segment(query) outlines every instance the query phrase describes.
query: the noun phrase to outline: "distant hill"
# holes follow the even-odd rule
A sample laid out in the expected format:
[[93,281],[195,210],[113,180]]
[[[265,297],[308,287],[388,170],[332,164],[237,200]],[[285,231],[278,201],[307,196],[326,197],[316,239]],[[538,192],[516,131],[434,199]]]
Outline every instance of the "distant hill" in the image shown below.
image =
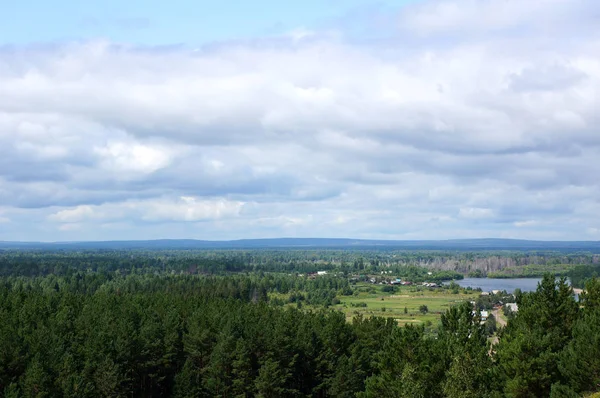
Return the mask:
[[228,249],[258,249],[299,248],[362,249],[415,250],[479,251],[501,250],[524,251],[586,251],[600,253],[600,241],[542,241],[507,239],[465,239],[443,240],[373,240],[330,238],[276,238],[274,239],[248,239],[224,241],[215,241],[184,239],[175,239],[128,241],[67,242],[0,242],[0,249],[32,249],[55,250],[83,250],[106,249],[118,250],[131,249]]

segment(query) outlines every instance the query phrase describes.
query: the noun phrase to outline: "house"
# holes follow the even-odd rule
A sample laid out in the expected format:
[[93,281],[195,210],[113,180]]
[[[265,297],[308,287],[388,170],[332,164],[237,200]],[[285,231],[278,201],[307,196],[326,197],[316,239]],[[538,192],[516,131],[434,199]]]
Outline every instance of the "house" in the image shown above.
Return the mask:
[[479,295],[484,296],[488,296],[491,294],[488,292],[481,292],[481,294]]
[[489,316],[489,315],[488,311],[484,311],[486,310],[482,311],[481,312],[481,321],[486,321]]
[[317,275],[320,276],[327,275],[327,271],[317,271]]
[[518,312],[518,305],[515,303],[506,303],[504,306],[508,308],[513,312]]
[[[479,313],[480,317],[481,324],[485,323],[485,322],[489,316],[489,312],[485,310],[484,310]],[[477,313],[476,309],[471,312],[471,313],[474,318],[477,314]]]
[[501,293],[501,290],[492,290],[492,294],[497,295]]

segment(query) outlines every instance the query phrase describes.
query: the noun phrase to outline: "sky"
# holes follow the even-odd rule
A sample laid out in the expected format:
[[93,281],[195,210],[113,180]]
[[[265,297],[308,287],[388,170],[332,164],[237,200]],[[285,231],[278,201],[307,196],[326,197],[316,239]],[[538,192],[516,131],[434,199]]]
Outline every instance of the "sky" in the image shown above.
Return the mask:
[[187,238],[216,240],[279,237],[335,237],[389,239],[515,238],[549,240],[600,240],[600,3],[595,0],[414,0],[410,1],[308,0],[300,2],[254,1],[146,1],[0,0],[0,241],[52,241]]

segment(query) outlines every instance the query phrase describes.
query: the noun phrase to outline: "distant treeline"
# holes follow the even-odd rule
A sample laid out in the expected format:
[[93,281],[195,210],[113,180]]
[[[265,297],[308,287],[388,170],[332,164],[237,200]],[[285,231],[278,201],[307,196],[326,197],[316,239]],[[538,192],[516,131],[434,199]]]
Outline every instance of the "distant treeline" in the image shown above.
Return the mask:
[[426,268],[434,272],[434,280],[441,270],[454,275],[458,273],[479,276],[491,274],[502,276],[540,276],[549,271],[555,274],[564,274],[569,267],[576,264],[598,264],[600,256],[588,253],[486,252],[386,251],[369,250],[361,251],[325,250],[256,250],[97,250],[79,251],[61,250],[57,251],[13,250],[0,251],[0,276],[35,276],[52,274],[67,275],[84,270],[96,272],[116,272],[129,273],[133,269],[144,270],[148,272],[197,274],[202,273],[215,274],[237,272],[256,272],[313,273],[319,271],[333,271],[349,274],[379,273],[390,270],[395,275],[410,276],[419,280],[428,279],[421,269]]
[[500,334],[500,341],[491,354],[485,327],[468,302],[451,308],[442,317],[438,332],[433,336],[420,326],[398,327],[392,319],[356,317],[350,324],[342,313],[332,310],[301,310],[291,305],[284,307],[269,304],[268,291],[320,291],[328,289],[343,290],[347,287],[341,278],[302,280],[294,277],[253,274],[225,276],[131,274],[127,275],[78,272],[70,276],[0,277],[0,395],[6,397],[64,396],[69,397],[282,397],[571,397],[600,389],[600,281],[592,279],[577,304],[566,281],[545,277],[536,292],[517,295],[519,310]]

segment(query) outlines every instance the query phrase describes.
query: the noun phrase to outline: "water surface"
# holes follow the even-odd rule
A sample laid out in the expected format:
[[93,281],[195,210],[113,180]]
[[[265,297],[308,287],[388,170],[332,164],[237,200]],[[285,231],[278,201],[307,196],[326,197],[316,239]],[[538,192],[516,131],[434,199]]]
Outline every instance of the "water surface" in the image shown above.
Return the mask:
[[[524,292],[535,291],[539,282],[541,281],[541,278],[516,278],[512,279],[494,278],[463,278],[465,279],[453,281],[463,287],[481,288],[485,292],[495,290],[505,290],[509,293],[513,293],[516,288],[520,289]],[[446,282],[447,284],[451,282]]]

